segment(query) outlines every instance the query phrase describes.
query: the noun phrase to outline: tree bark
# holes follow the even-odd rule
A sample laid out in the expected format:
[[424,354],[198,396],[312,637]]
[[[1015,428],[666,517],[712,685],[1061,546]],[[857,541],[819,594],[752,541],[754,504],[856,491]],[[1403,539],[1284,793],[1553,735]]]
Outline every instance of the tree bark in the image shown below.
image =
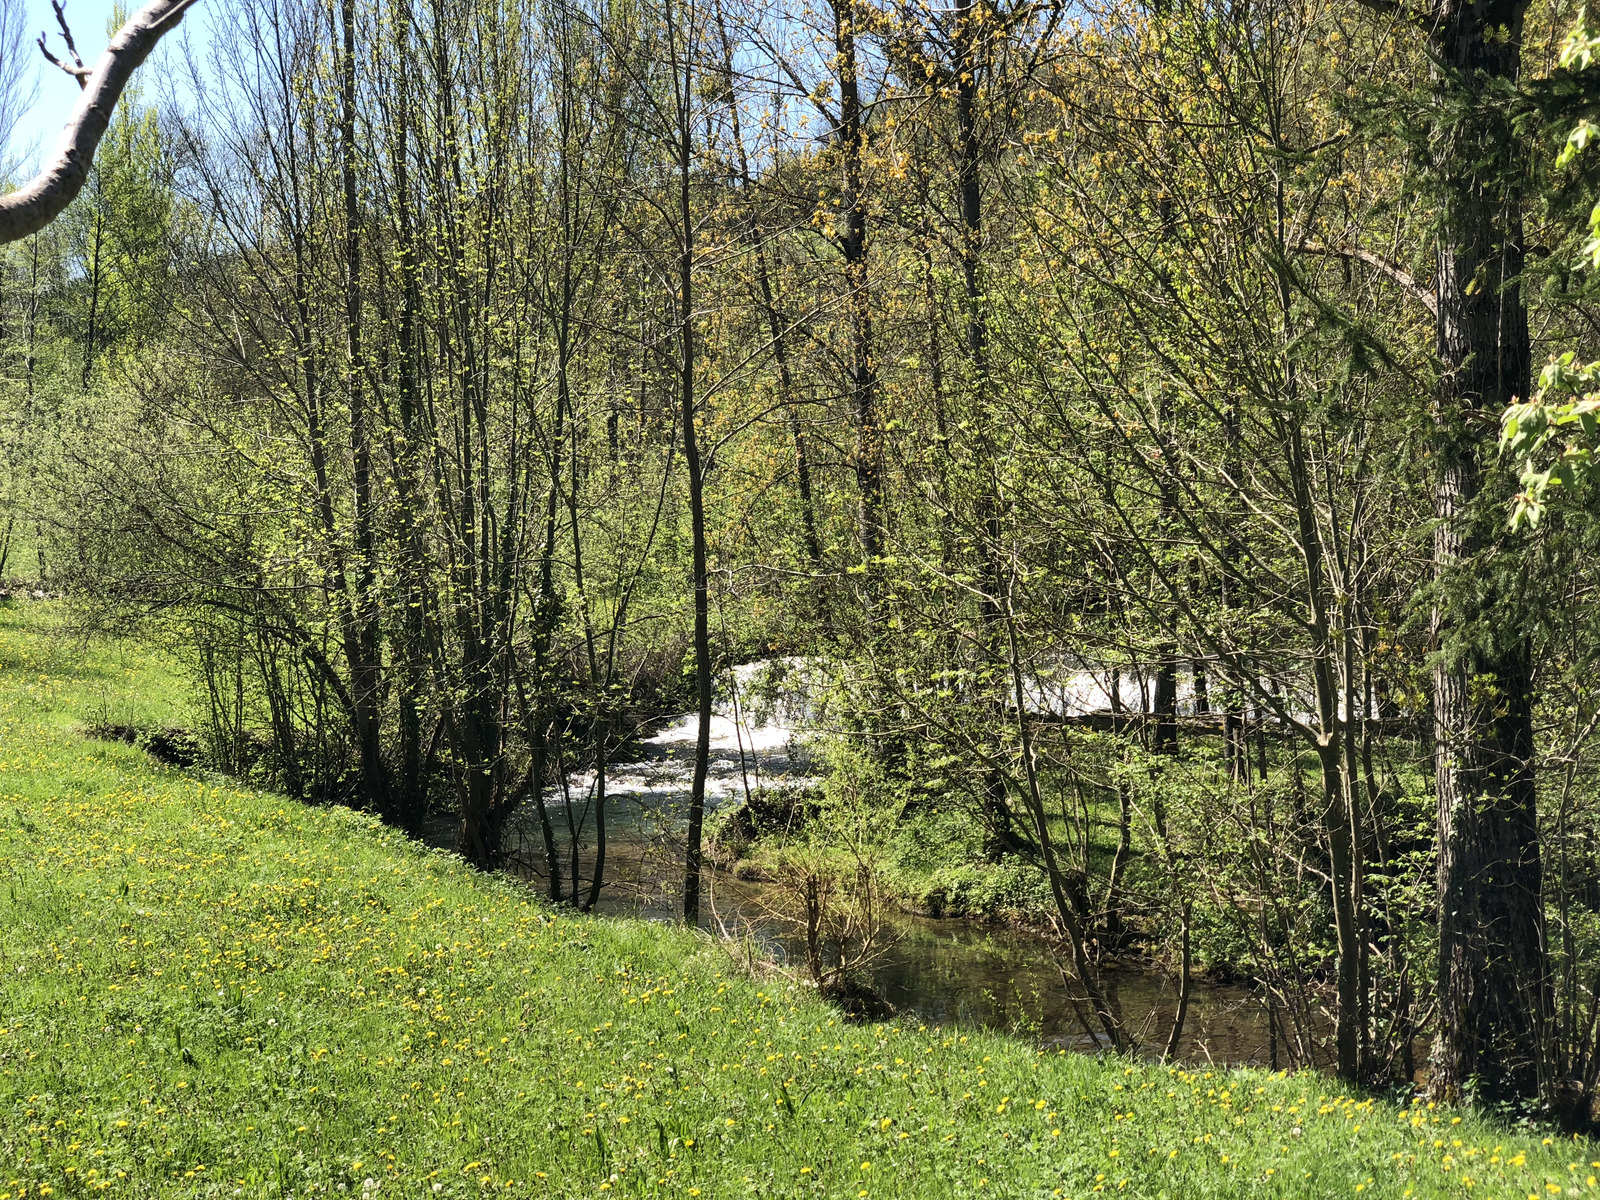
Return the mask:
[[88,75],[79,77],[84,91],[66,123],[54,155],[39,174],[12,193],[0,197],[0,245],[17,241],[44,228],[63,212],[84,186],[97,148],[108,127],[113,110],[134,71],[143,63],[164,35],[176,27],[194,0],[154,0],[127,19]]
[[1459,565],[1478,556],[1485,517],[1478,512],[1483,470],[1485,413],[1495,415],[1530,392],[1531,352],[1527,317],[1518,282],[1524,259],[1519,171],[1512,138],[1495,113],[1497,89],[1518,79],[1525,0],[1443,0],[1435,6],[1430,51],[1438,64],[1441,96],[1466,103],[1441,104],[1438,119],[1446,152],[1433,165],[1444,199],[1436,264],[1436,352],[1442,368],[1434,399],[1434,571],[1439,591],[1432,623],[1439,650],[1434,665],[1439,921],[1438,1030],[1433,1053],[1432,1089],[1441,1099],[1488,1102],[1537,1096],[1546,1082],[1551,999],[1542,910],[1542,880],[1532,760],[1531,648],[1477,563],[1472,588],[1459,586]]
[[349,666],[363,788],[368,803],[387,820],[396,820],[381,741],[381,635],[375,590],[377,582],[376,551],[372,517],[371,454],[367,415],[362,340],[362,244],[357,182],[355,26],[355,0],[342,0],[340,11],[341,48],[340,69],[340,162],[345,241],[345,284],[346,386],[349,410],[353,482],[355,548],[358,560],[354,595],[347,602],[344,643]]
[[405,608],[394,665],[398,686],[399,770],[393,793],[399,823],[411,833],[420,833],[427,811],[427,783],[423,771],[422,717],[428,657],[424,605],[428,600],[424,579],[427,558],[422,515],[423,470],[420,455],[424,434],[421,418],[418,321],[420,310],[419,258],[414,220],[409,158],[412,120],[409,67],[412,14],[409,0],[403,0],[391,17],[394,56],[398,71],[391,165],[400,301],[395,327],[401,442],[390,454],[408,554],[402,555],[398,578]]
[[[678,301],[679,305],[681,420],[690,506],[694,599],[693,647],[695,656],[698,728],[689,803],[683,908],[684,923],[693,927],[699,923],[703,848],[702,843],[712,704],[712,681],[709,628],[709,597],[702,464],[696,427],[695,344],[693,316],[694,230],[692,223],[692,74],[687,48],[674,86],[679,89],[677,121],[679,254]],[[693,31],[686,26],[683,32],[686,43]],[[676,39],[677,31],[669,28],[669,38]]]
[[[876,579],[875,561],[883,556],[886,527],[883,469],[883,435],[877,410],[878,384],[867,263],[867,201],[864,191],[864,131],[859,87],[855,21],[856,7],[852,0],[835,0],[832,6],[840,102],[837,141],[842,155],[845,229],[839,243],[845,260],[845,280],[851,324],[852,355],[851,374],[852,412],[856,436],[855,471],[859,495],[859,529],[863,555],[867,562],[869,581]],[[869,582],[868,605],[876,605],[876,584]]]

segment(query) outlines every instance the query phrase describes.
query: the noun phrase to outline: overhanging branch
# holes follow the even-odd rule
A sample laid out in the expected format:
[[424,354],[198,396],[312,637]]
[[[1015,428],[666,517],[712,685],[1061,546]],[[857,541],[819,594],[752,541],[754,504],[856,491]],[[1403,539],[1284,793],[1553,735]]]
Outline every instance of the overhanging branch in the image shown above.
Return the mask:
[[107,128],[115,106],[134,70],[143,63],[163,36],[175,27],[195,0],[154,0],[131,16],[111,40],[97,64],[82,82],[83,90],[51,158],[39,173],[16,191],[0,197],[0,244],[13,242],[33,234],[53,221],[82,190],[99,143]]
[[1437,299],[1433,292],[1422,284],[1412,275],[1396,264],[1375,253],[1351,245],[1329,246],[1312,241],[1300,242],[1296,249],[1307,254],[1344,258],[1361,262],[1372,267],[1402,288],[1406,293],[1425,307],[1431,315],[1437,317]]

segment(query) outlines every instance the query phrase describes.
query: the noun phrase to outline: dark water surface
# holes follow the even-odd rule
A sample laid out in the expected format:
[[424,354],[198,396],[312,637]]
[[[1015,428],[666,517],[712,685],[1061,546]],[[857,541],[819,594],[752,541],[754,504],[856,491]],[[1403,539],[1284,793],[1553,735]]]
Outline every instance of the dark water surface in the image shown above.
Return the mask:
[[[1089,1010],[1070,999],[1080,990],[1064,981],[1056,944],[1036,934],[963,918],[937,919],[897,912],[888,919],[894,941],[867,973],[875,989],[899,1012],[932,1024],[974,1026],[1011,1033],[1042,1044],[1087,1051],[1101,1048],[1083,1026]],[[1177,1058],[1192,1064],[1289,1066],[1289,1060],[1261,993],[1243,987],[1217,984],[1195,975]],[[641,838],[625,827],[614,832],[607,853],[606,883],[596,912],[672,923],[681,911],[681,848],[669,841]],[[773,919],[767,899],[769,885],[706,866],[701,928],[745,941],[752,950],[801,976],[804,972],[802,936]],[[1145,1057],[1160,1056],[1178,1004],[1176,976],[1135,960],[1105,966],[1098,975],[1102,990]],[[592,874],[592,846],[580,860],[585,879]]]
[[[893,944],[867,972],[876,990],[899,1011],[931,1023],[977,1026],[1016,1034],[1043,1044],[1091,1051],[1098,1047],[1073,1002],[1052,942],[1036,935],[959,918],[934,919],[899,913],[892,915]],[[629,761],[613,764],[607,774],[605,811],[608,848],[599,912],[669,922],[681,912],[683,818],[697,724],[686,716],[630,747]],[[740,801],[755,789],[816,785],[816,767],[794,731],[801,725],[799,701],[752,718],[749,704],[714,718],[707,808]],[[1280,1027],[1261,994],[1241,987],[1219,985],[1196,976],[1177,1057],[1191,1063],[1290,1066]],[[803,941],[773,916],[768,886],[707,865],[704,877],[703,927],[733,938],[798,975],[803,973]],[[1175,976],[1133,960],[1102,969],[1099,984],[1143,1054],[1157,1056],[1166,1044],[1178,998]],[[546,796],[559,844],[569,845],[569,829],[579,829],[579,876],[593,877],[595,781],[592,775],[574,775]],[[513,857],[530,881],[543,888],[542,841],[526,805],[511,832]],[[561,874],[570,880],[572,864],[566,861]]]

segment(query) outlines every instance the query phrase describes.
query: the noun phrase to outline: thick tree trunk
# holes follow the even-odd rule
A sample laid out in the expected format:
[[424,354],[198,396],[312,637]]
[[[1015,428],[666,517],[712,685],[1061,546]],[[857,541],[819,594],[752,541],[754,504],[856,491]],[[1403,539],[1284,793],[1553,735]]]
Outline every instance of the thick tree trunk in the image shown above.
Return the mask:
[[1154,682],[1152,706],[1154,719],[1151,749],[1155,754],[1174,755],[1177,751],[1177,690],[1178,674],[1176,645],[1167,644],[1159,647]]
[[[982,456],[992,467],[996,455],[989,434],[986,411],[989,399],[990,371],[988,359],[989,331],[983,279],[984,210],[979,170],[983,146],[977,129],[983,10],[974,0],[967,0],[956,8],[956,20],[951,40],[952,68],[950,78],[955,90],[957,194],[961,223],[960,254],[965,312],[965,345],[971,371],[971,411],[982,438]],[[999,601],[1001,587],[1001,502],[993,475],[986,480],[979,498],[985,541],[982,565],[985,595],[978,605],[991,658],[1002,659],[1006,653]],[[1014,826],[1005,778],[997,765],[990,768],[983,783],[981,802],[986,829],[985,856],[991,860],[1029,848]],[[1003,715],[996,712],[996,725],[1003,723]]]
[[419,345],[420,288],[409,157],[412,116],[408,68],[411,16],[409,0],[404,0],[406,8],[392,19],[393,48],[399,72],[392,158],[399,280],[399,314],[395,324],[401,443],[390,453],[409,555],[403,555],[398,580],[405,607],[394,665],[398,686],[399,773],[393,785],[398,822],[411,833],[420,833],[428,810],[422,739],[422,712],[425,701],[428,656],[424,613],[426,556],[421,514],[422,494]]
[[[1523,268],[1521,193],[1512,139],[1495,114],[1488,89],[1518,79],[1525,0],[1444,0],[1436,6],[1431,51],[1447,73],[1440,85],[1450,97],[1447,136],[1436,139],[1450,154],[1434,164],[1445,202],[1436,263],[1437,352],[1442,372],[1435,396],[1434,559],[1439,595],[1433,619],[1439,650],[1434,670],[1440,955],[1432,1088],[1443,1099],[1488,1102],[1539,1095],[1549,1059],[1547,1037],[1551,1002],[1542,911],[1540,850],[1532,769],[1531,650],[1508,613],[1498,611],[1491,582],[1475,567],[1475,586],[1461,586],[1458,566],[1479,551],[1478,525],[1499,518],[1477,512],[1482,479],[1482,428],[1507,405],[1529,395],[1531,354],[1527,317],[1517,280]],[[1486,160],[1482,147],[1504,147]]]
[[457,849],[469,863],[487,871],[501,865],[501,834],[506,810],[501,802],[504,778],[504,757],[499,752],[501,732],[493,707],[495,700],[486,685],[486,671],[469,669],[465,676],[477,691],[454,717],[454,748],[461,764],[461,817]]
[[[1440,940],[1438,1032],[1433,1053],[1433,1090],[1443,1098],[1490,1101],[1539,1095],[1548,1061],[1547,1035],[1551,1004],[1543,920],[1541,864],[1531,760],[1532,730],[1527,647],[1523,644],[1492,661],[1458,662],[1439,666],[1434,673],[1438,836],[1438,893]],[[1492,678],[1496,699],[1484,694]]]

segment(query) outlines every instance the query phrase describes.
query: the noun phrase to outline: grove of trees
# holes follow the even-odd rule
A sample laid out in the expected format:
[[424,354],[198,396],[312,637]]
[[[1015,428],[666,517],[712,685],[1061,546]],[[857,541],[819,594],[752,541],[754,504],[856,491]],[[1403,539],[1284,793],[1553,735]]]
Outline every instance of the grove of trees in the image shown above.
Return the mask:
[[[1569,472],[1514,526],[1521,462],[1499,448],[1503,412],[1534,397],[1538,365],[1558,354],[1600,358],[1585,235],[1600,167],[1561,148],[1600,98],[1588,56],[1560,55],[1579,10],[1561,0],[952,0],[242,0],[207,10],[207,51],[168,49],[181,88],[136,79],[110,123],[79,196],[56,221],[0,247],[1,574],[37,569],[94,626],[164,636],[194,673],[213,762],[308,799],[354,803],[412,831],[447,813],[471,862],[501,866],[514,816],[539,830],[538,872],[552,901],[591,908],[604,886],[606,774],[644,715],[696,708],[703,720],[683,848],[685,915],[699,917],[707,739],[716,681],[736,661],[801,654],[826,668],[835,788],[871,805],[894,855],[1009,871],[1046,899],[1088,1027],[1118,1050],[1137,1036],[1096,982],[1102,956],[1139,947],[1187,980],[1195,962],[1226,965],[1257,989],[1284,1060],[1379,1086],[1426,1071],[1436,1097],[1591,1120],[1600,1077],[1600,632],[1592,599],[1600,525],[1582,478]],[[596,777],[586,833],[549,790],[573,769]],[[1048,700],[1087,676],[1103,681],[1110,707],[1088,715]]]

